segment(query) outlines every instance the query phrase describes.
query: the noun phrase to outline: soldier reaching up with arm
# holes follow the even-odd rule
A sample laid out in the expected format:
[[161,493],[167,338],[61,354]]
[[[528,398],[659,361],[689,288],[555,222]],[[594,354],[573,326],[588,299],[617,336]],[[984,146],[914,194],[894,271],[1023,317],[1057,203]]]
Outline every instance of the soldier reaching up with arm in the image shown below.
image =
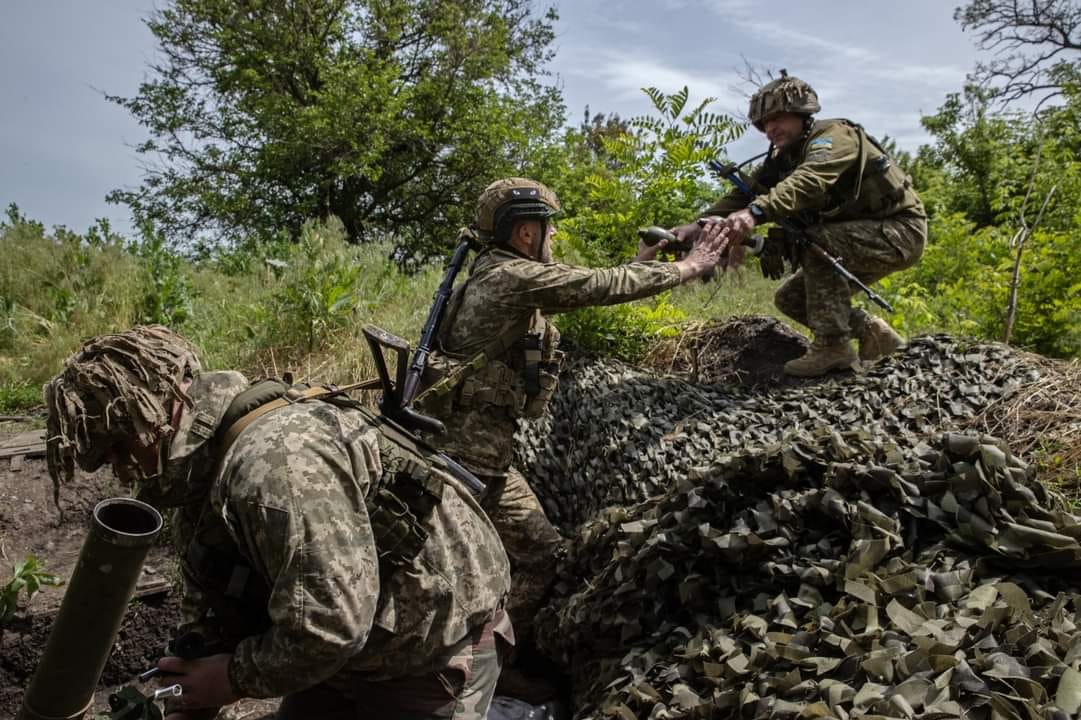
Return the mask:
[[719,225],[706,230],[687,257],[677,262],[654,261],[664,242],[652,247],[640,243],[638,256],[631,262],[612,268],[585,268],[551,261],[552,217],[561,209],[556,194],[539,182],[523,178],[508,178],[493,183],[480,195],[471,231],[483,248],[473,262],[468,278],[454,290],[418,398],[418,408],[445,423],[447,434],[429,440],[478,476],[489,487],[480,502],[498,529],[512,564],[513,589],[509,608],[519,640],[528,639],[532,619],[552,579],[561,540],[524,478],[512,465],[514,435],[518,418],[539,417],[555,390],[560,362],[559,333],[546,316],[550,314],[587,306],[616,304],[654,295],[712,270],[718,264],[727,242]]
[[[892,162],[880,145],[857,124],[845,119],[814,120],[820,107],[817,95],[808,84],[781,71],[783,76],[764,85],[750,98],[749,119],[770,141],[769,155],[753,176],[751,196],[735,189],[701,214],[705,218],[714,218],[725,227],[738,254],[739,241],[750,235],[755,225],[781,219],[804,229],[807,237],[844,264],[859,280],[868,284],[913,265],[922,254],[927,235],[926,213],[907,175]],[[852,366],[858,358],[850,344],[852,337],[859,341],[859,359],[869,363],[903,346],[903,340],[886,322],[850,305],[855,289],[822,258],[807,251],[800,257],[802,267],[776,290],[775,304],[783,313],[814,331],[814,341],[807,355],[785,363],[786,373],[807,378]],[[701,231],[696,222],[672,230],[682,240],[695,239]]]

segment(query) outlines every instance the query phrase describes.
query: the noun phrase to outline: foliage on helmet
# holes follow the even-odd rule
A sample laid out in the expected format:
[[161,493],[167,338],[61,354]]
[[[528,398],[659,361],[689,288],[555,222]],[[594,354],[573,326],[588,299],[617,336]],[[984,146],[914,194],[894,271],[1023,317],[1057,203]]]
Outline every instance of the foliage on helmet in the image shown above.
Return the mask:
[[750,99],[748,114],[749,119],[759,131],[764,131],[764,121],[767,117],[776,113],[785,112],[807,115],[813,115],[821,110],[817,94],[811,86],[798,78],[789,75],[782,69],[781,77],[771,81],[760,88]]
[[55,484],[62,478],[70,479],[76,464],[85,471],[94,471],[108,460],[110,452],[123,444],[134,443],[147,447],[172,434],[171,419],[172,401],[192,402],[182,388],[183,380],[199,372],[200,364],[193,347],[188,341],[163,326],[140,326],[123,333],[99,336],[90,340],[75,354],[66,361],[64,369],[45,386],[44,395],[49,414],[47,453],[49,469]]
[[474,226],[481,238],[487,240],[504,239],[514,222],[531,219],[545,220],[560,212],[560,202],[554,192],[541,183],[527,178],[511,177],[498,180],[489,185],[481,194],[478,201]]

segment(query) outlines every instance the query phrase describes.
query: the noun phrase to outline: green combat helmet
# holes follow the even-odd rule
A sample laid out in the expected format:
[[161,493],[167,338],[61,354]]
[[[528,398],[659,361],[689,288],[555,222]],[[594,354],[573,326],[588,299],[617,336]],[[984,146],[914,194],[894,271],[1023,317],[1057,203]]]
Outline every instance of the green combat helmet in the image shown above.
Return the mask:
[[501,242],[507,239],[514,222],[529,219],[545,221],[562,210],[556,194],[541,183],[527,178],[511,177],[492,182],[479,196],[474,227],[482,240]]
[[760,131],[764,131],[764,120],[770,115],[781,112],[787,112],[805,115],[813,115],[821,110],[817,94],[813,88],[805,82],[795,77],[788,76],[786,70],[782,69],[780,78],[770,81],[759,89],[750,99],[748,116],[753,125]]

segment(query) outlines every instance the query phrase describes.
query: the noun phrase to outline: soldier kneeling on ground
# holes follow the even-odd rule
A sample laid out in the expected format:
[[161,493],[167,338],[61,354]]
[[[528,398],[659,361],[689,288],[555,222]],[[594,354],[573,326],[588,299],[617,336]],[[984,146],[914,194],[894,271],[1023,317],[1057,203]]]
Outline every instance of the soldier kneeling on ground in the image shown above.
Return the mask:
[[503,606],[509,587],[509,563],[493,526],[463,484],[447,473],[437,455],[404,432],[345,398],[268,381],[252,385],[237,372],[204,372],[190,343],[163,327],[151,326],[89,340],[44,389],[48,410],[48,461],[54,483],[71,476],[76,465],[89,472],[109,462],[121,480],[134,482],[139,498],[159,508],[175,508],[172,525],[184,581],[182,633],[199,632],[210,655],[198,658],[163,657],[158,664],[184,692],[167,710],[167,720],[212,718],[219,707],[243,698],[284,697],[278,716],[281,720],[359,718],[484,720],[513,634]]

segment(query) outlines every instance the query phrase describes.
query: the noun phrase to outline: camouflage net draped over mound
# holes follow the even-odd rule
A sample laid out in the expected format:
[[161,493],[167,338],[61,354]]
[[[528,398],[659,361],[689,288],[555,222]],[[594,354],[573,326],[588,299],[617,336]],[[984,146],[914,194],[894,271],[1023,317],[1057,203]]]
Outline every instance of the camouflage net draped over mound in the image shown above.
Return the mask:
[[552,599],[536,621],[544,649],[572,669],[578,718],[875,717],[1067,718],[1081,710],[1081,522],[1033,480],[1031,470],[998,439],[939,432],[957,426],[1037,378],[1035,366],[1007,348],[927,336],[869,373],[756,397],[732,388],[694,386],[604,362],[574,366],[552,415],[523,430],[523,463],[554,518],[578,530]]
[[967,344],[947,336],[926,336],[913,341],[903,353],[885,360],[863,375],[849,375],[767,393],[729,384],[696,385],[674,377],[661,377],[616,361],[577,361],[561,376],[561,384],[547,415],[519,429],[517,462],[536,489],[551,520],[569,531],[606,506],[632,504],[660,493],[697,466],[716,462],[722,455],[769,447],[790,434],[828,426],[841,431],[858,428],[908,446],[940,430],[956,428],[991,404],[1039,378],[1038,368],[1008,346]]

